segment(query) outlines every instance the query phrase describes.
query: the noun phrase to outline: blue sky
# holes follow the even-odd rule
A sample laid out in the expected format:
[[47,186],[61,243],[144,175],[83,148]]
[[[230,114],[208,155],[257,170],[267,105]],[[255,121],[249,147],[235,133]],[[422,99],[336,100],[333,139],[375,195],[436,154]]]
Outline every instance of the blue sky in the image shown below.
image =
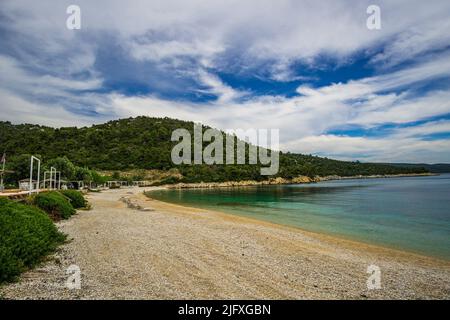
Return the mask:
[[[54,126],[84,126],[119,118],[143,115],[199,121],[221,129],[280,128],[281,149],[342,159],[367,161],[450,163],[450,3],[446,1],[358,1],[349,5],[348,1],[207,1],[129,1],[126,5],[121,1],[7,1],[0,2],[0,119],[18,123],[36,123]],[[75,3],[81,7],[81,30],[66,29],[66,7]],[[375,3],[381,7],[381,30],[367,30],[367,6]]]

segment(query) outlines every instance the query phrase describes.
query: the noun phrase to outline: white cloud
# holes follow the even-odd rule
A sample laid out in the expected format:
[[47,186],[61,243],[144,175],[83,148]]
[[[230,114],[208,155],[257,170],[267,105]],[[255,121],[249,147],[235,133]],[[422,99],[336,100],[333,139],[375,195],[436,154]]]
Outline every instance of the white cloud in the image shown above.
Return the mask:
[[365,162],[417,162],[436,163],[438,159],[449,159],[450,155],[450,140],[440,140],[426,141],[412,138],[392,139],[392,137],[380,138],[354,137],[329,135],[314,136],[304,137],[284,146],[286,149],[293,145],[301,149],[303,153],[312,154],[319,154],[344,160],[353,160],[358,159]]
[[[419,56],[428,50],[442,48],[449,38],[448,32],[450,5],[449,1],[378,1],[382,15],[382,29],[374,32],[366,29],[367,9],[371,1],[359,1],[349,5],[347,1],[310,1],[286,0],[274,2],[270,0],[238,1],[205,1],[201,0],[181,1],[155,1],[134,0],[125,4],[121,1],[97,1],[79,0],[78,4],[82,11],[82,33],[110,32],[121,37],[123,45],[129,46],[130,53],[138,59],[159,59],[184,55],[195,57],[211,65],[218,55],[232,55],[237,52],[246,65],[257,64],[263,60],[270,60],[280,65],[280,78],[287,71],[282,66],[294,60],[303,59],[307,62],[313,62],[316,56],[323,53],[343,58],[356,52],[387,42],[386,50],[374,58],[374,63],[396,63]],[[14,20],[8,21],[9,27],[36,40],[42,50],[53,52],[64,51],[67,43],[75,43],[82,46],[83,40],[76,33],[65,28],[66,8],[71,1],[40,1],[8,0],[2,2],[2,12]]]
[[420,125],[405,127],[407,128],[396,129],[391,137],[397,138],[414,137],[419,137],[425,135],[429,135],[441,133],[450,133],[450,120],[439,120],[435,121],[431,121]]
[[[368,128],[388,123],[403,124],[450,113],[450,92],[445,87],[419,95],[410,88],[416,84],[450,76],[450,55],[443,49],[450,43],[449,24],[450,1],[379,1],[382,15],[382,31],[369,31],[366,27],[366,9],[371,1],[359,1],[349,5],[347,1],[201,1],[132,1],[126,4],[122,1],[77,1],[82,11],[82,29],[74,32],[65,28],[66,8],[72,1],[40,1],[8,0],[1,3],[0,12],[5,19],[0,24],[3,37],[7,31],[13,39],[3,42],[6,51],[0,51],[0,105],[1,119],[16,122],[32,122],[56,126],[89,124],[115,118],[143,115],[162,116],[198,121],[220,128],[280,128],[283,147],[293,151],[329,154],[342,158],[365,155],[366,159],[377,160],[450,161],[448,140],[422,141],[420,136],[448,130],[447,122],[429,122],[425,125],[399,129],[382,138],[349,137],[326,134],[330,130],[352,125]],[[156,94],[128,96],[115,92],[100,93],[88,92],[102,87],[105,79],[96,70],[97,54],[104,36],[113,36],[130,59],[142,62],[167,64],[176,70],[177,74],[189,77],[199,86],[191,90],[214,95],[218,99],[206,103],[184,102],[161,98]],[[297,96],[252,96],[251,92],[235,89],[223,82],[214,72],[220,70],[241,74],[266,66],[265,74],[277,81],[302,80],[301,70],[292,70],[291,63],[300,61],[315,67],[319,56],[329,56],[344,65],[354,53],[375,51],[382,48],[382,52],[374,56],[370,63],[381,70],[408,62],[409,66],[363,79],[314,88],[300,85]]]
[[67,79],[61,78],[48,74],[35,74],[24,71],[17,60],[0,54],[0,68],[2,71],[0,74],[0,83],[3,88],[10,88],[19,91],[20,89],[29,90],[33,89],[40,90],[84,90],[101,88],[102,83],[102,79],[94,78],[83,80]]
[[23,99],[12,93],[2,89],[0,89],[0,96],[1,102],[0,107],[1,121],[9,121],[13,123],[25,123],[46,125],[55,127],[72,126],[76,125],[81,126],[93,124],[99,120],[93,118],[69,112],[61,106],[32,102]]

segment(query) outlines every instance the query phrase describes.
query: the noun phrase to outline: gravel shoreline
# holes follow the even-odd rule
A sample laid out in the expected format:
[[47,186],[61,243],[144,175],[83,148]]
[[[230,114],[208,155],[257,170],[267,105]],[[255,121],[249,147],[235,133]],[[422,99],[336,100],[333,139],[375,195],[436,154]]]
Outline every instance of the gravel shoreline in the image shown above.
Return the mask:
[[[68,235],[69,242],[62,247],[42,265],[23,274],[18,282],[0,287],[0,295],[6,299],[450,299],[450,262],[404,252],[360,243],[218,212],[173,205],[150,199],[144,196],[142,187],[104,191],[87,195],[93,210],[82,211],[68,220],[58,223],[58,228]],[[81,273],[81,289],[68,289],[65,285],[67,277],[66,270],[72,264],[79,266]],[[368,265],[378,265],[381,271],[381,290],[367,290]]]

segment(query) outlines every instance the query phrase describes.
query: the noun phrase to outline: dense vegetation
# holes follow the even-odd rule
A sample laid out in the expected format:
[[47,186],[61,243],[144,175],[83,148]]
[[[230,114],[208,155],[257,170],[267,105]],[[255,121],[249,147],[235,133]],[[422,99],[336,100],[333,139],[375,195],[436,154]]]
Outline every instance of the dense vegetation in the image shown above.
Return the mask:
[[58,231],[47,214],[36,207],[17,203],[0,197],[0,283],[12,280],[26,269],[31,267],[40,261],[43,256],[54,251],[57,246],[64,241],[65,236]]
[[[76,181],[93,182],[101,184],[105,182],[107,178],[99,174],[94,170],[92,170],[87,167],[74,165],[66,156],[50,159],[42,156],[42,155],[34,153],[34,155],[43,160],[44,160],[41,164],[41,182],[45,171],[49,171],[52,166],[61,171],[61,178],[70,181]],[[30,163],[30,158],[31,154],[21,154],[17,155],[13,152],[7,153],[7,159],[6,170],[12,170],[12,172],[8,172],[5,176],[5,183],[7,187],[17,187],[17,182],[22,179],[29,177]],[[50,177],[47,174],[47,179]]]
[[81,192],[74,190],[60,190],[60,193],[66,197],[70,199],[70,203],[74,209],[86,208],[87,202]]
[[[26,171],[30,154],[40,155],[45,163],[59,162],[58,169],[67,157],[76,165],[64,168],[66,175],[83,181],[87,177],[93,181],[102,179],[93,169],[107,170],[156,169],[166,170],[177,167],[182,175],[181,179],[173,179],[187,182],[241,180],[247,179],[260,180],[268,178],[260,175],[259,165],[174,165],[171,160],[171,151],[176,142],[171,142],[171,135],[174,129],[185,128],[193,134],[193,123],[169,118],[157,118],[139,117],[113,121],[103,124],[80,128],[70,127],[56,129],[43,126],[26,124],[14,125],[8,122],[0,122],[0,150],[6,150],[8,157],[7,166],[16,172],[7,176],[10,182],[29,175]],[[280,170],[277,176],[288,178],[300,175],[314,176],[337,175],[344,176],[382,174],[415,173],[427,171],[421,167],[403,167],[380,164],[339,161],[309,155],[282,153],[280,157]]]
[[427,164],[423,163],[419,164],[401,163],[392,163],[394,164],[389,164],[391,165],[399,167],[414,168],[423,168],[428,171],[432,173],[450,173],[450,164],[446,163]]
[[36,195],[33,199],[33,203],[38,207],[48,213],[51,218],[55,220],[67,219],[75,213],[75,209],[69,201],[69,199],[59,192],[55,191],[50,192],[43,192]]

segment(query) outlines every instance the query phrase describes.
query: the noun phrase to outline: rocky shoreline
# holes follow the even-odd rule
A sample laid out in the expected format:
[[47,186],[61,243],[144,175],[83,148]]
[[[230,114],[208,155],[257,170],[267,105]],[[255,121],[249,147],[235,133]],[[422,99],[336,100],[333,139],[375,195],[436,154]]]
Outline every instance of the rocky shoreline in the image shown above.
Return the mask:
[[383,175],[372,175],[366,176],[362,175],[352,176],[345,176],[345,177],[334,175],[321,177],[319,176],[313,177],[303,176],[299,176],[292,179],[287,179],[279,177],[261,181],[251,180],[216,182],[185,183],[181,183],[166,185],[163,186],[168,189],[178,189],[213,188],[236,187],[250,186],[273,185],[293,184],[314,183],[325,181],[339,180],[358,179],[390,178],[425,176],[432,176],[437,174],[429,173],[418,173],[416,174],[405,174]]

